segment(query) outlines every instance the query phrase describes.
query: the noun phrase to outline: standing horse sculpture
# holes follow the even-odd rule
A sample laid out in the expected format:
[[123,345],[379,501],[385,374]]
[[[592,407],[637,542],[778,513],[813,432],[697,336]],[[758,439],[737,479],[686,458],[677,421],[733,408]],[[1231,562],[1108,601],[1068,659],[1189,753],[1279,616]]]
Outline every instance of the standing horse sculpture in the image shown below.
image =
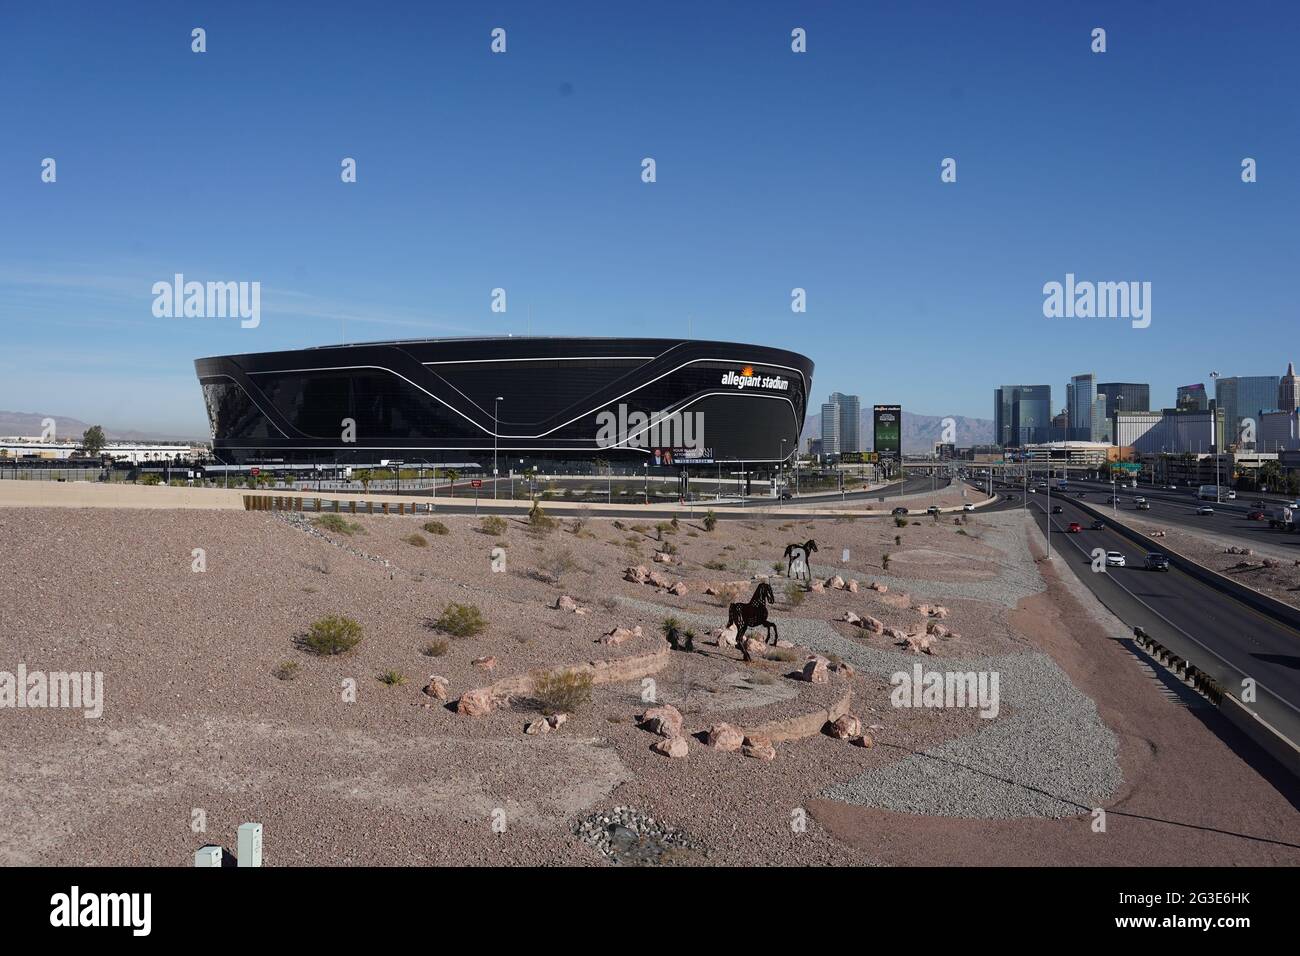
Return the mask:
[[779,638],[779,633],[774,623],[768,620],[767,604],[775,602],[775,596],[770,584],[763,580],[758,586],[748,603],[733,603],[729,606],[728,626],[737,626],[737,644],[741,649],[745,660],[751,660],[750,656],[744,649],[744,634],[749,627],[765,626],[766,630],[765,643],[770,642],[775,644]]
[[[810,581],[811,577],[810,569],[811,561],[811,554],[819,550],[815,541],[811,539],[802,544],[796,543],[788,544],[783,555],[787,558],[787,576],[793,578],[801,576]],[[802,575],[797,574],[802,570]]]

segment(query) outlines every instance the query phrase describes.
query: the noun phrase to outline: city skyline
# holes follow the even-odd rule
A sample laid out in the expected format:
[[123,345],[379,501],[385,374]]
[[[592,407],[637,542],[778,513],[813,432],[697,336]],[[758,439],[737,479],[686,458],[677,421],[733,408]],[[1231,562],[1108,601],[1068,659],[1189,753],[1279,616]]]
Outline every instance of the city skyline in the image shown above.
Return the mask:
[[[584,17],[560,17],[516,3],[492,12],[411,10],[388,16],[325,2],[310,23],[260,18],[247,6],[127,20],[88,6],[72,29],[36,8],[14,10],[0,50],[13,93],[1,106],[0,204],[6,209],[0,273],[0,408],[91,418],[142,430],[203,434],[205,414],[190,371],[194,358],[409,336],[497,334],[685,336],[798,349],[817,363],[816,392],[856,394],[934,415],[988,416],[988,388],[1026,378],[1058,386],[1085,367],[1166,393],[1213,370],[1263,375],[1258,349],[1294,324],[1292,216],[1300,191],[1283,166],[1298,144],[1294,125],[1274,121],[1300,74],[1283,29],[1239,23],[1224,44],[1215,7],[1191,5],[1180,19],[1115,3],[997,18],[958,4],[940,5],[922,30],[908,10],[795,10],[759,3],[739,25],[727,12],[668,2],[650,18],[593,5]],[[200,281],[260,282],[260,323],[156,316],[152,288],[178,274]],[[1148,327],[1121,320],[1044,317],[1044,285],[1077,276],[1081,282],[1150,282]],[[1042,136],[1079,110],[1104,119],[1105,136]],[[1112,44],[1101,56],[1088,47],[1093,22],[1105,22]],[[511,33],[508,53],[493,56],[488,33],[500,21]],[[209,32],[206,53],[192,53],[189,32],[198,19]],[[875,356],[923,354],[927,374]],[[790,28],[807,30],[808,53],[791,54]],[[191,133],[165,128],[162,117],[191,117]],[[1258,181],[1242,182],[1243,157],[1258,162]],[[340,163],[355,159],[357,182],[341,182]],[[642,182],[644,158],[657,161],[657,181]],[[44,159],[57,160],[57,181],[42,182]],[[506,312],[491,311],[496,288],[509,293]],[[791,312],[793,290],[803,290],[807,312]],[[940,179],[947,158],[956,160],[956,182]]]

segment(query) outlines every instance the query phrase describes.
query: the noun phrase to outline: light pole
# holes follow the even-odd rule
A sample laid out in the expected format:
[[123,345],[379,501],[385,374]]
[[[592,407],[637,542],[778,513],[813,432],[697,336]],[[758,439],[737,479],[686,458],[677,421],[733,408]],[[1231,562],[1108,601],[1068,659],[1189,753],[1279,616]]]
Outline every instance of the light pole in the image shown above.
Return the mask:
[[649,502],[648,499],[648,476],[649,460],[647,459],[644,465],[645,471],[645,486],[644,490],[645,496],[645,502],[648,507]]
[[1217,379],[1220,374],[1216,371],[1211,371],[1210,376],[1215,385],[1216,393],[1216,406],[1212,413],[1211,424],[1216,467],[1216,503],[1221,503],[1220,476],[1219,460],[1221,445],[1217,427]]
[[497,396],[494,401],[494,426],[493,430],[494,438],[494,457],[493,480],[493,496],[495,502],[497,499],[498,467],[499,427],[498,406],[503,397]]

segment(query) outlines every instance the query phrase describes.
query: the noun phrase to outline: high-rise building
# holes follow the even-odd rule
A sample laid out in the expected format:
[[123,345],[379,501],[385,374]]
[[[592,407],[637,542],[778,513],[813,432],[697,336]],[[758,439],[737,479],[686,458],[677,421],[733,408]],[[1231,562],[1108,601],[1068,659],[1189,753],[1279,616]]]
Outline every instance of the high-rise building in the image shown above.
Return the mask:
[[848,395],[836,392],[830,395],[829,402],[838,406],[838,421],[839,453],[848,453],[862,451],[860,435],[860,398],[856,395]]
[[[1276,408],[1281,382],[1279,376],[1234,376],[1218,378],[1215,385],[1216,403],[1224,412],[1225,437],[1229,444],[1253,446],[1261,413]],[[1248,417],[1254,424],[1253,428],[1243,428],[1244,421]]]
[[1281,378],[1278,391],[1277,408],[1282,411],[1294,411],[1300,408],[1300,380],[1296,375],[1293,362],[1289,362],[1286,374]]
[[1221,446],[1224,416],[1216,406],[1206,409],[1184,408],[1168,408],[1158,412],[1116,412],[1112,419],[1115,445],[1130,447],[1141,453],[1206,454],[1216,452]]
[[1300,411],[1279,411],[1265,411],[1260,416],[1256,446],[1257,450],[1265,452],[1279,452],[1300,449]]
[[994,390],[994,440],[1000,447],[1021,447],[1028,444],[1050,440],[1051,420],[1051,389],[1049,385],[1005,385]]
[[1110,420],[1116,411],[1126,412],[1150,411],[1150,384],[1135,383],[1109,382],[1096,384],[1098,393],[1104,393],[1106,397],[1106,406],[1105,419]]
[[1085,373],[1072,377],[1067,386],[1067,406],[1069,421],[1067,439],[1077,441],[1091,441],[1094,407],[1097,391],[1095,375],[1091,373]]
[[1092,441],[1110,443],[1111,426],[1109,420],[1106,416],[1107,395],[1099,391],[1094,401],[1091,428]]
[[821,450],[823,455],[829,458],[838,456],[840,452],[840,406],[834,402],[822,403],[821,410]]
[[1198,383],[1178,387],[1175,406],[1179,408],[1187,408],[1197,410],[1206,410],[1209,406],[1208,394],[1203,383]]

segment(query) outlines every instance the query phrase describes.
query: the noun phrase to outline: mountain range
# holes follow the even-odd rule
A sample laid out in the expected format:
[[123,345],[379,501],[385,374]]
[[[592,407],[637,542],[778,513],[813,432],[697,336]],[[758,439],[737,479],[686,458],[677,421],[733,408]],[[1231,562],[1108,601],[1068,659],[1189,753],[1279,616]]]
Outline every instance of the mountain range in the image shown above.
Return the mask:
[[[79,440],[91,424],[71,417],[48,414],[0,410],[0,436],[21,436],[34,437],[42,434],[44,420],[49,418],[55,421],[56,438],[66,440]],[[111,440],[136,441],[174,441],[207,440],[207,436],[180,436],[154,433],[130,429],[121,429],[103,425],[105,436]]]

